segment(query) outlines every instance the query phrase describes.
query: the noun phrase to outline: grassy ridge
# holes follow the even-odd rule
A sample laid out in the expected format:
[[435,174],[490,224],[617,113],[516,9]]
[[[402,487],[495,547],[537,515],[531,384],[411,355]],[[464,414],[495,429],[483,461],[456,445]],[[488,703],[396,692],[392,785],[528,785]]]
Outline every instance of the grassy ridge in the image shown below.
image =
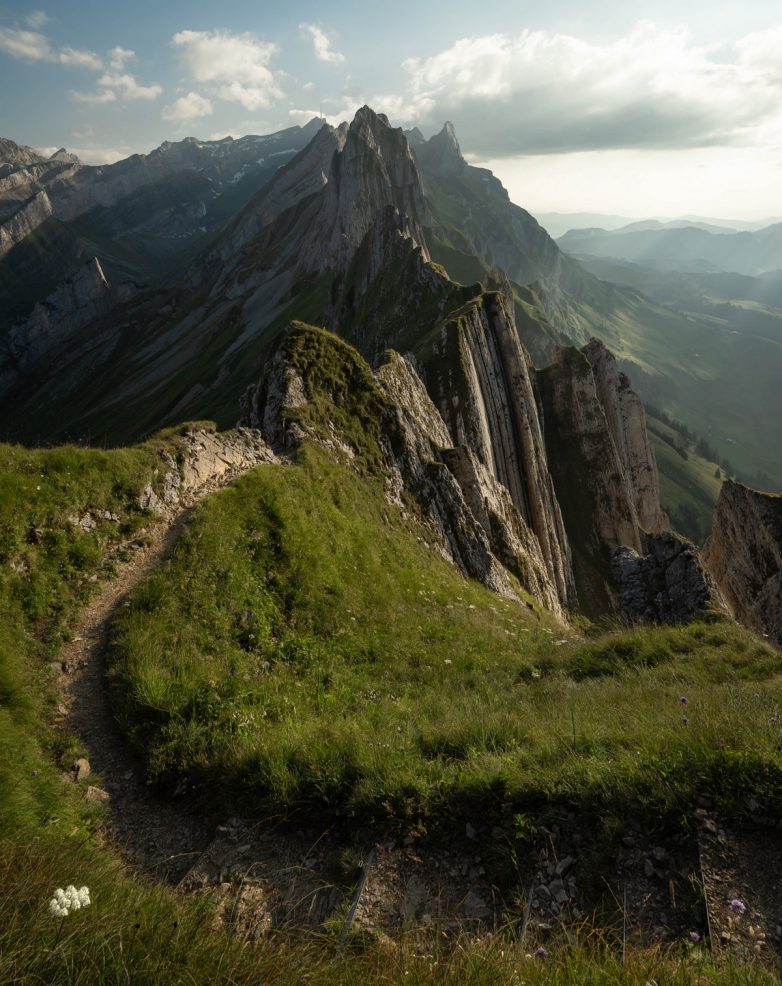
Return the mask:
[[[737,813],[750,790],[772,811],[782,811],[782,762],[775,716],[782,702],[781,655],[734,625],[720,619],[683,628],[642,628],[589,641],[573,639],[522,606],[507,602],[464,580],[417,541],[417,532],[387,506],[378,487],[331,461],[321,448],[304,448],[297,467],[260,469],[202,505],[169,565],[139,590],[116,627],[115,679],[118,708],[154,780],[188,774],[216,794],[296,817],[336,817],[392,827],[418,821],[440,830],[458,817],[499,818],[508,801],[521,811],[558,801],[603,813],[648,814],[682,820],[699,794],[710,793],[730,813]],[[686,725],[679,699],[684,691],[690,696]]]
[[[431,984],[634,984],[654,978],[660,986],[686,986],[705,970],[713,986],[764,986],[777,980],[758,967],[713,968],[707,956],[689,951],[630,950],[626,961],[598,934],[588,931],[580,942],[551,940],[547,959],[532,957],[535,943],[506,934],[423,954],[416,945],[365,942],[337,961],[334,938],[326,936],[304,941],[281,932],[260,943],[238,943],[213,930],[209,901],[192,902],[127,873],[93,838],[95,823],[79,785],[61,785],[58,773],[73,754],[68,739],[50,728],[48,663],[104,566],[106,547],[148,521],[134,508],[135,495],[152,478],[162,441],[110,453],[71,448],[32,452],[0,447],[0,530],[3,547],[0,587],[0,807],[0,982],[52,986],[130,983]],[[775,655],[735,629],[721,625],[612,637],[586,644],[561,645],[529,609],[514,615],[500,600],[452,575],[441,585],[442,564],[416,539],[423,534],[388,523],[386,506],[368,489],[357,504],[337,467],[314,460],[280,472],[291,478],[280,486],[282,525],[276,525],[278,566],[266,569],[260,587],[252,582],[270,545],[253,537],[268,469],[209,501],[190,529],[158,592],[153,579],[136,598],[133,621],[157,608],[161,616],[159,642],[177,630],[176,654],[187,642],[181,608],[173,623],[162,619],[186,559],[207,561],[182,588],[191,619],[219,596],[248,605],[280,636],[265,643],[291,650],[268,671],[260,667],[256,621],[235,621],[226,607],[221,633],[202,637],[202,660],[213,665],[214,692],[222,696],[231,675],[235,630],[241,631],[237,649],[247,668],[261,671],[263,684],[281,675],[291,695],[319,680],[313,661],[339,644],[345,661],[335,668],[335,683],[308,693],[304,705],[322,703],[335,723],[348,721],[352,708],[386,712],[390,698],[353,692],[354,677],[383,670],[383,688],[397,687],[409,673],[408,740],[420,689],[427,715],[420,754],[433,763],[465,760],[490,739],[491,716],[502,711],[503,730],[528,728],[527,749],[550,762],[550,776],[555,778],[571,726],[562,699],[574,688],[584,689],[576,713],[580,740],[592,739],[591,759],[600,760],[591,695],[608,686],[618,698],[625,678],[633,687],[614,722],[603,725],[603,743],[632,750],[632,723],[649,675],[655,675],[659,691],[645,713],[645,732],[651,728],[655,705],[672,735],[680,733],[676,705],[682,667],[687,669],[693,706],[700,701],[695,682],[716,677],[715,693],[743,704],[720,718],[714,702],[704,700],[699,743],[714,725],[734,722],[725,755],[760,735],[764,709],[751,705],[759,680],[775,688]],[[90,885],[93,904],[60,923],[47,912],[53,889],[71,882]],[[86,510],[116,512],[121,520],[84,533],[65,519]],[[397,605],[419,616],[418,622],[401,620],[381,636],[383,609],[393,616]],[[402,648],[424,658],[391,670],[387,655]],[[433,675],[426,666],[445,647],[455,655]],[[743,742],[738,735],[741,708],[756,725]],[[288,536],[307,521],[314,544]],[[510,755],[506,735],[501,731],[493,755]],[[358,572],[334,586],[330,578],[355,564]],[[496,684],[509,691],[505,711],[496,705]],[[275,726],[296,719],[283,702]],[[459,697],[454,710],[471,720],[449,719],[450,699]],[[491,644],[490,691],[485,682],[487,645]],[[300,682],[280,664],[307,669]],[[726,775],[739,791],[747,789],[734,770]],[[229,552],[233,536],[246,553]],[[768,763],[765,740],[756,756]],[[353,530],[356,516],[363,517],[363,529]],[[409,555],[399,557],[400,536]]]

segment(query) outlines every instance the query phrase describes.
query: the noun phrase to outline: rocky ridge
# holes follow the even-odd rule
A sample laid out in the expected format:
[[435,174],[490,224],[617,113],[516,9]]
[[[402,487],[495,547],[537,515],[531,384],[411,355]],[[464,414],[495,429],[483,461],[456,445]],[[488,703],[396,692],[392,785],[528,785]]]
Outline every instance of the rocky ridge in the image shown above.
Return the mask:
[[737,620],[782,646],[782,495],[762,493],[735,481],[727,480],[723,484],[715,512],[712,533],[703,548],[704,563],[719,587],[729,608]]
[[69,346],[73,337],[79,330],[112,311],[116,305],[131,298],[137,291],[135,284],[125,283],[114,287],[109,283],[98,259],[93,258],[46,299],[37,304],[26,321],[12,327],[6,336],[0,340],[0,394],[6,393],[22,373],[27,373],[56,358],[63,348]]

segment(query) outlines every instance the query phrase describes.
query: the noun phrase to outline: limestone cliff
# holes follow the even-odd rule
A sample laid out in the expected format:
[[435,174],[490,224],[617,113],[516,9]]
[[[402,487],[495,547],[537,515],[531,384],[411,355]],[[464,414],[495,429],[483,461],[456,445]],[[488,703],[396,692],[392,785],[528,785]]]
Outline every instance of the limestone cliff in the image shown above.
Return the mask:
[[[564,609],[538,538],[515,505],[509,492],[466,446],[456,444],[448,426],[433,403],[412,362],[390,351],[384,364],[374,374],[353,349],[330,334],[307,326],[294,325],[275,353],[262,380],[245,395],[242,423],[259,428],[273,446],[287,450],[307,438],[324,444],[349,463],[370,455],[364,443],[370,435],[377,442],[387,498],[398,505],[413,503],[432,529],[437,547],[464,573],[509,598],[517,594],[510,572],[521,586],[544,606],[564,619]],[[302,349],[319,352],[317,362],[301,356]],[[366,415],[357,434],[352,427],[357,413]],[[324,366],[337,360],[332,383]]]
[[444,321],[433,339],[424,367],[426,385],[452,436],[454,445],[467,447],[489,477],[507,490],[511,503],[537,539],[549,579],[555,587],[562,606],[575,604],[574,585],[568,540],[552,482],[537,399],[535,373],[521,342],[504,295],[490,292],[479,296]]
[[704,562],[717,583],[729,607],[736,619],[782,646],[782,495],[759,492],[734,481],[725,481],[715,510],[712,533],[702,551]]
[[617,604],[612,564],[613,552],[620,547],[643,555],[645,533],[660,531],[666,524],[660,508],[656,464],[647,439],[642,405],[617,370],[613,358],[596,339],[581,351],[574,348],[561,348],[553,365],[540,373],[549,461],[573,554],[580,604],[591,614],[614,610]]
[[661,511],[659,481],[655,458],[646,427],[646,415],[641,399],[631,388],[629,378],[619,370],[616,359],[602,341],[593,337],[582,350],[591,365],[600,402],[621,464],[629,498],[634,507],[639,527],[646,532],[655,533],[668,527],[667,519]]

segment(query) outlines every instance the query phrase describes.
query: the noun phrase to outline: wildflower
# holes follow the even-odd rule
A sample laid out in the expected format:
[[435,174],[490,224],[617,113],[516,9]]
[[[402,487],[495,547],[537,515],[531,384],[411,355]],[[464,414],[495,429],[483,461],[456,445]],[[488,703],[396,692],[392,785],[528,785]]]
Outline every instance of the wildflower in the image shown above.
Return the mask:
[[698,944],[701,940],[700,934],[696,931],[692,931],[688,934],[690,939],[693,944]]
[[683,694],[680,698],[680,704],[684,705],[685,707],[688,703],[688,697],[684,695]]
[[89,888],[85,886],[78,889],[74,885],[69,885],[64,889],[58,887],[49,903],[49,909],[53,916],[65,918],[73,911],[89,906],[91,902]]
[[769,725],[774,726],[778,724],[779,720],[779,717],[776,713],[769,718]]
[[746,910],[746,904],[739,899],[733,899],[730,903],[730,907],[733,913],[740,916],[744,914]]
[[548,956],[548,952],[545,947],[539,946],[534,953],[535,957],[542,959],[546,959]]
[[685,727],[689,725],[689,720],[687,716],[683,716],[682,719],[682,723]]

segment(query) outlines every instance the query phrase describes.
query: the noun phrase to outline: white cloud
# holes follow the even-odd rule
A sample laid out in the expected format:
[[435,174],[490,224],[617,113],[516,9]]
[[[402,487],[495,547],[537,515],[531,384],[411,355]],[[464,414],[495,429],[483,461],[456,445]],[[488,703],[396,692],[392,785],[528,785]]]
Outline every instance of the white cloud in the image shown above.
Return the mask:
[[105,89],[94,92],[87,92],[74,90],[70,90],[69,95],[70,99],[76,102],[85,104],[98,105],[117,101],[117,94],[112,90]]
[[203,84],[214,84],[210,94],[225,101],[240,103],[245,109],[252,111],[269,107],[284,96],[270,63],[279,50],[274,43],[262,41],[247,33],[237,34],[226,31],[212,31],[208,32],[184,30],[174,35],[172,42],[193,80]]
[[120,98],[126,101],[135,100],[153,100],[159,97],[163,91],[160,85],[154,84],[147,86],[139,84],[135,77],[126,73],[118,73],[106,72],[98,78],[98,86],[110,90],[115,91]]
[[42,10],[35,10],[25,18],[25,22],[30,28],[37,29],[45,25],[49,20],[48,15]]
[[301,88],[305,91],[310,91],[314,90],[315,86],[314,82],[309,82],[305,83]]
[[120,72],[123,70],[127,61],[135,60],[136,56],[134,51],[120,46],[116,46],[109,51],[110,61],[110,67],[113,71]]
[[161,115],[162,119],[172,121],[187,121],[211,115],[213,111],[213,106],[210,100],[193,91],[184,96],[179,98],[162,110]]
[[135,77],[127,73],[105,72],[97,80],[98,89],[93,92],[88,92],[71,90],[69,95],[72,100],[82,103],[99,105],[119,100],[126,101],[143,100],[148,101],[156,99],[162,94],[162,87],[156,84],[147,86],[139,84]]
[[303,35],[308,36],[312,40],[316,58],[321,61],[329,63],[342,63],[346,60],[344,55],[332,47],[332,42],[322,29],[313,24],[301,23],[299,26]]
[[57,53],[57,60],[60,64],[89,69],[95,71],[100,71],[103,66],[103,62],[99,56],[91,52],[74,49],[69,47],[61,48]]
[[689,147],[742,142],[762,122],[775,117],[782,102],[782,63],[778,55],[782,39],[782,27],[749,35],[727,50],[696,44],[685,29],[664,30],[644,21],[629,33],[606,44],[596,44],[568,35],[526,30],[519,35],[497,34],[462,39],[433,56],[406,60],[410,96],[399,103],[416,114],[415,122],[438,124],[444,119],[453,119],[466,147],[493,156],[626,147]]
[[58,50],[52,47],[48,38],[39,32],[4,28],[0,28],[0,50],[15,58],[27,61],[40,61],[98,70],[102,69],[102,61],[96,53],[67,47]]

